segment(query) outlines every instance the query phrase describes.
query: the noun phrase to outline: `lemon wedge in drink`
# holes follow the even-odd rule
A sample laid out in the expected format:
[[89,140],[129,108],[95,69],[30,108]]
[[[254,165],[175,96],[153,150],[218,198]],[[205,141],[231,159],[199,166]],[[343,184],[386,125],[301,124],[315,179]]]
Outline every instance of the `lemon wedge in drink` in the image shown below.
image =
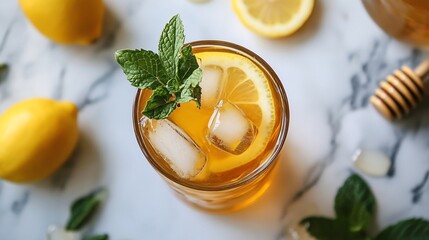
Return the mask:
[[232,0],[232,3],[234,11],[244,25],[256,33],[266,37],[275,38],[287,36],[297,31],[306,21],[312,13],[314,6],[314,0]]
[[250,60],[240,55],[226,52],[202,52],[195,55],[200,58],[203,66],[216,66],[222,69],[225,74],[224,84],[221,93],[221,98],[227,100],[240,108],[258,129],[258,133],[255,137],[250,147],[243,153],[239,155],[232,155],[220,157],[219,160],[212,164],[210,162],[207,170],[211,172],[224,172],[244,165],[254,160],[265,150],[274,130],[276,118],[274,107],[274,101],[269,81],[266,76],[257,65]]
[[[243,167],[245,170],[240,171],[243,175],[248,170],[253,169],[266,159],[264,152],[269,152],[270,147],[269,145],[276,136],[277,125],[278,121],[277,98],[266,74],[259,66],[250,59],[237,53],[225,52],[215,50],[211,51],[206,51],[198,52],[194,55],[200,60],[202,70],[209,68],[221,70],[220,84],[205,84],[204,81],[208,80],[203,77],[202,88],[202,108],[197,110],[195,102],[189,102],[182,104],[170,115],[169,119],[178,126],[192,138],[208,155],[208,160],[203,170],[195,180],[203,180],[208,176],[215,182],[218,174],[222,174]],[[238,107],[252,123],[257,129],[257,134],[252,136],[251,143],[245,151],[239,154],[232,154],[214,145],[207,137],[210,130],[210,120],[215,112],[215,105],[222,100],[228,101]],[[215,97],[209,101],[205,101],[207,91],[212,92],[217,90],[218,89],[220,96]],[[252,167],[244,167],[244,166],[251,163]],[[207,88],[217,88],[213,89],[206,90]]]

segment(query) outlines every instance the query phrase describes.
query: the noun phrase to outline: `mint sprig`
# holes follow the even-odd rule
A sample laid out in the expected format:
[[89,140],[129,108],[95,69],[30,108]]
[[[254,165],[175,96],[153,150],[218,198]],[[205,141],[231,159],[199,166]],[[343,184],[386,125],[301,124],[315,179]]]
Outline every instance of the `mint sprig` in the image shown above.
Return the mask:
[[301,225],[305,226],[310,234],[318,240],[399,240],[405,239],[410,240],[418,240],[429,239],[429,221],[421,219],[409,219],[400,222],[387,228],[374,238],[370,237],[369,230],[375,216],[376,203],[375,198],[368,185],[360,176],[353,174],[345,181],[342,187],[338,190],[335,201],[335,205],[336,219],[314,216],[305,218],[301,221]]
[[149,99],[142,113],[149,118],[160,119],[167,118],[176,108],[181,103],[192,101],[196,101],[197,107],[201,107],[201,88],[199,85],[202,78],[202,71],[199,67],[197,60],[190,45],[184,45],[185,38],[183,25],[179,15],[175,15],[166,25],[160,37],[158,48],[158,54],[147,50],[118,50],[115,54],[116,61],[119,63],[131,85],[141,89],[148,89],[153,91],[152,95]]

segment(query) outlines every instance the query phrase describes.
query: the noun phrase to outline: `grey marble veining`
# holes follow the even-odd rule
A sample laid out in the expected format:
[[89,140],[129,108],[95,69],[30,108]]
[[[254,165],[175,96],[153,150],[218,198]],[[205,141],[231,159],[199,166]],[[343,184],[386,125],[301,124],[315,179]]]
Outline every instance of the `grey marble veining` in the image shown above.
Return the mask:
[[[363,148],[381,151],[391,158],[392,166],[387,177],[371,177],[363,175],[375,193],[378,204],[376,227],[383,227],[407,217],[416,216],[429,218],[429,100],[425,101],[413,115],[401,122],[390,123],[381,118],[369,104],[368,99],[381,80],[394,69],[404,64],[415,66],[427,56],[426,52],[402,44],[387,36],[370,20],[359,1],[318,0],[312,17],[301,30],[289,38],[272,40],[256,36],[239,23],[228,1],[212,0],[203,4],[196,4],[186,0],[106,0],[107,12],[103,37],[90,46],[61,46],[51,42],[38,33],[25,18],[16,1],[0,1],[0,62],[7,62],[10,67],[6,75],[0,77],[0,112],[22,99],[38,96],[74,101],[79,107],[80,141],[72,157],[56,174],[46,180],[35,184],[17,185],[0,180],[0,240],[44,239],[47,227],[52,224],[65,224],[71,202],[79,196],[100,186],[106,186],[111,194],[88,232],[109,233],[112,239],[285,239],[285,228],[296,224],[302,217],[313,214],[333,216],[333,200],[337,189],[350,174],[357,171],[353,166],[352,157],[357,149]],[[180,13],[185,25],[187,41],[206,39],[218,39],[238,43],[256,52],[270,64],[281,78],[287,92],[291,109],[290,131],[285,146],[280,155],[281,165],[272,187],[252,206],[242,211],[227,215],[212,215],[194,210],[176,199],[144,158],[136,142],[131,121],[131,109],[136,90],[129,86],[113,57],[114,50],[125,48],[144,48],[155,49],[162,28],[167,20],[176,13]]]

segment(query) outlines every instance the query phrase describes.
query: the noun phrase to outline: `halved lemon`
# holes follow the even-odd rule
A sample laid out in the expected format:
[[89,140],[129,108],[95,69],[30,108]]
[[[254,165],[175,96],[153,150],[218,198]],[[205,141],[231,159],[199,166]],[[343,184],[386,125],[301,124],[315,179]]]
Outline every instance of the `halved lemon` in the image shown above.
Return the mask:
[[273,95],[266,75],[250,60],[240,55],[226,52],[202,52],[195,55],[200,58],[203,66],[216,66],[223,69],[224,77],[224,82],[221,93],[221,98],[230,101],[239,107],[253,123],[258,129],[258,133],[250,147],[245,152],[240,155],[235,155],[227,154],[220,152],[211,152],[211,155],[221,154],[217,161],[209,161],[207,170],[213,173],[224,172],[244,165],[257,158],[265,149],[272,136],[274,130],[276,118]]
[[232,0],[233,9],[243,24],[253,31],[263,36],[274,38],[287,36],[297,31],[306,21],[312,13],[314,6],[314,0]]

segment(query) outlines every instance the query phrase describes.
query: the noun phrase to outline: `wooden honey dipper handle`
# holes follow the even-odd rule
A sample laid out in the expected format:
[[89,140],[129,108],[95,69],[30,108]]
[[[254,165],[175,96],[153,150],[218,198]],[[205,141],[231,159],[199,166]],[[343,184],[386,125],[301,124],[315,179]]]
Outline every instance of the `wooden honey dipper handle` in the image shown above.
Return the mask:
[[425,86],[424,80],[429,74],[429,58],[427,58],[413,70],[406,66],[404,66],[399,70],[395,70],[392,75],[387,76],[386,80],[382,81],[379,88],[375,92],[375,93],[369,100],[379,113],[389,120],[395,120],[400,119],[411,112],[422,100],[427,90]]
[[426,59],[414,69],[415,74],[419,76],[422,80],[426,80],[425,79],[429,74],[429,58]]

